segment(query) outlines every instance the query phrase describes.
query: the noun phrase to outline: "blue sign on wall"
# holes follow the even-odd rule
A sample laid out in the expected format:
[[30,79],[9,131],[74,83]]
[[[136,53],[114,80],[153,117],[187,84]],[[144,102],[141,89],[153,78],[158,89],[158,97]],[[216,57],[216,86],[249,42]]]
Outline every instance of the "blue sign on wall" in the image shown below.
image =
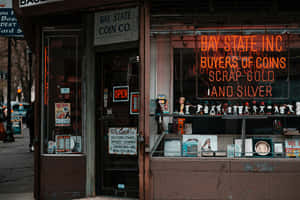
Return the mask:
[[23,37],[23,33],[19,26],[19,25],[15,16],[12,8],[1,8],[0,11],[0,36],[10,36],[19,37]]

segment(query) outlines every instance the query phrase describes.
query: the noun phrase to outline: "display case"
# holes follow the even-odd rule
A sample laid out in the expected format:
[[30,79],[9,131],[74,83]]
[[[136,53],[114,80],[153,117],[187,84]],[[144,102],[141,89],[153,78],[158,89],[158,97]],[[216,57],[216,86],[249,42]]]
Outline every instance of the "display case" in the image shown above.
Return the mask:
[[153,51],[151,55],[153,62],[152,73],[157,85],[166,84],[166,87],[156,87],[156,91],[152,93],[153,101],[160,98],[161,94],[165,94],[171,108],[169,113],[162,112],[163,108],[156,109],[162,105],[155,104],[156,108],[152,110],[151,124],[161,128],[151,129],[151,156],[178,157],[245,158],[284,158],[298,157],[299,151],[297,147],[300,136],[300,97],[298,93],[300,76],[299,65],[300,44],[299,29],[290,29],[267,27],[249,27],[243,29],[235,27],[221,29],[197,29],[197,31],[180,27],[177,31],[167,30],[169,35],[163,34],[163,31],[152,31],[152,39]]

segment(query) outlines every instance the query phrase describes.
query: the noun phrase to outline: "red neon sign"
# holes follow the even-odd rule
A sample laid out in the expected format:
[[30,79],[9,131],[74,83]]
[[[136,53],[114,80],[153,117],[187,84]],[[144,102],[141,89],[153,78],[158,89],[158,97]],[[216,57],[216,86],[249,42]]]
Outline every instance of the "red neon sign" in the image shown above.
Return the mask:
[[272,97],[272,85],[276,80],[278,73],[286,73],[288,69],[287,49],[288,49],[286,35],[266,35],[263,34],[259,35],[204,35],[196,36],[195,47],[195,55],[196,61],[193,67],[193,71],[194,75],[207,75],[208,87],[207,97],[220,98],[233,98],[231,97],[241,98]]
[[129,96],[128,94],[129,90],[128,86],[115,86],[113,89],[114,96],[113,97],[113,102],[124,102],[129,101]]

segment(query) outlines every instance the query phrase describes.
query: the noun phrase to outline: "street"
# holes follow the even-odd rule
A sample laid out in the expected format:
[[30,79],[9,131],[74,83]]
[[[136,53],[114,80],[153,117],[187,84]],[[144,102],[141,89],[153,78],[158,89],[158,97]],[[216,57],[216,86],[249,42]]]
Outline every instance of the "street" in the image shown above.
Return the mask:
[[34,174],[33,161],[34,153],[30,152],[28,147],[29,143],[29,129],[24,127],[23,132],[23,136],[15,136],[15,142],[9,143],[4,143],[0,140],[0,200],[16,200],[20,199],[25,200],[33,200],[33,188]]

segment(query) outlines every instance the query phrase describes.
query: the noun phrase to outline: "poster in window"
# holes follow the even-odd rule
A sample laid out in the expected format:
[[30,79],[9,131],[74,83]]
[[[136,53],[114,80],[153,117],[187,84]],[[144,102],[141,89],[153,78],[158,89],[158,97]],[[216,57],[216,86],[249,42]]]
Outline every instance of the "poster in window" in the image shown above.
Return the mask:
[[183,156],[190,157],[194,157],[201,156],[201,153],[204,152],[214,152],[218,150],[218,140],[216,135],[183,135],[182,138],[182,150]]
[[69,135],[57,135],[56,138],[56,153],[71,153],[71,136]]
[[298,157],[296,158],[300,157],[300,139],[286,139],[285,142],[286,157]]
[[137,155],[137,128],[123,127],[125,128],[109,128],[108,133],[108,137],[109,143],[108,147],[109,151],[108,150],[109,154],[120,155]]
[[55,125],[58,126],[71,126],[71,107],[70,103],[55,103]]

